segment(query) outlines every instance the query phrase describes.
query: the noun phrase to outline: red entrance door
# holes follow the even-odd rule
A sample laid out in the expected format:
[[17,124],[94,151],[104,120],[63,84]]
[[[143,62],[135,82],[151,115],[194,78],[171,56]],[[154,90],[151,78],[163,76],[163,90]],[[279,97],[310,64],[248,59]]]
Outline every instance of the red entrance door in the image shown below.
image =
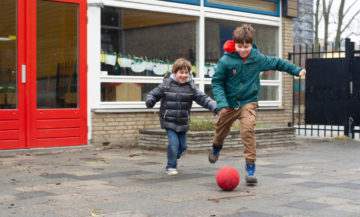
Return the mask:
[[[1,91],[5,96],[4,104],[0,104],[0,149],[47,147],[81,145],[87,144],[86,107],[86,0],[1,0],[0,6],[0,16],[7,13],[15,18],[12,24],[0,22],[0,36],[5,35],[0,43],[0,50],[11,51],[16,55],[0,55],[0,79],[0,84],[6,91]],[[14,9],[12,13],[7,12],[10,7],[3,7],[1,4],[13,5]],[[6,71],[6,65],[12,66],[11,70]],[[9,26],[14,26],[15,31],[11,32]],[[2,49],[2,42],[8,42]],[[14,88],[9,88],[10,83]]]

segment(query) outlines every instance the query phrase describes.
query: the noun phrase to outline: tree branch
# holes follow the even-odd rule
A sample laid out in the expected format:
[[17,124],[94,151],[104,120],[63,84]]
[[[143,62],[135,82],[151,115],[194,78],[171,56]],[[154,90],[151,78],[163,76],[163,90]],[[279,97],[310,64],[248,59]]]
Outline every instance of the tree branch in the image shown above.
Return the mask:
[[343,15],[345,18],[346,14],[350,11],[351,8],[352,10],[352,5],[353,7],[354,3],[355,5],[358,0],[357,0],[353,2],[344,13]]
[[341,31],[342,32],[349,27],[349,26],[354,19],[360,12],[360,10],[358,11],[356,11],[358,12],[354,14],[351,18],[347,24]]

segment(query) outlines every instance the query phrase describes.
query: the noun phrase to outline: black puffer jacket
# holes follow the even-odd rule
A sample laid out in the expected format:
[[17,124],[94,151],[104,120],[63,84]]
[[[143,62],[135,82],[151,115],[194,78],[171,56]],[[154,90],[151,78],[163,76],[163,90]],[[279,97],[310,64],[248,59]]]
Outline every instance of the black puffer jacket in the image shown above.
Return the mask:
[[216,113],[216,109],[217,107],[216,102],[196,87],[191,77],[185,83],[181,84],[177,82],[175,76],[171,75],[170,77],[165,77],[162,83],[147,94],[146,99],[146,104],[147,108],[152,108],[155,104],[157,102],[161,100],[160,112],[159,113],[161,126],[162,128],[171,129],[177,132],[187,132],[189,128],[190,120],[190,112],[192,105],[193,100],[205,108],[209,109],[211,112]]

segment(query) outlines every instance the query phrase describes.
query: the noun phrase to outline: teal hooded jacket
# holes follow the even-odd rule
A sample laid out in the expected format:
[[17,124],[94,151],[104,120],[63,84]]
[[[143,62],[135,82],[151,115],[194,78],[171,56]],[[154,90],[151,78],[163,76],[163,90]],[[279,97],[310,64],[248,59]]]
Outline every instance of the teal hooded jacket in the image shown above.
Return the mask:
[[277,57],[267,56],[260,53],[256,45],[253,43],[253,47],[249,55],[244,62],[240,55],[235,51],[230,53],[230,52],[225,51],[224,55],[219,60],[212,79],[212,91],[217,104],[217,112],[224,108],[239,108],[246,104],[253,102],[258,102],[258,97],[260,89],[260,81],[259,76],[262,71],[273,70],[284,71],[297,76],[302,69],[299,67],[289,62]]

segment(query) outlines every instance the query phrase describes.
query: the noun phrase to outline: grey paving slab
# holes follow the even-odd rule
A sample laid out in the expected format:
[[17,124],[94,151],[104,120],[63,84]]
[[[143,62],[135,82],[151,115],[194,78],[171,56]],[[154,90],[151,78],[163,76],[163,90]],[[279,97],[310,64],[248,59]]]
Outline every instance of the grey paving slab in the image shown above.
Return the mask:
[[334,186],[338,187],[351,189],[358,190],[360,189],[360,184],[348,182],[348,183],[335,184]]
[[297,183],[296,185],[307,187],[314,188],[318,188],[325,187],[334,186],[331,184],[322,182],[308,181],[310,182]]
[[309,210],[317,209],[322,208],[328,207],[328,205],[326,204],[314,202],[300,201],[301,202],[297,202],[288,204],[286,205],[288,206],[300,209]]
[[44,191],[32,191],[30,192],[23,192],[15,194],[15,196],[19,199],[28,199],[40,197],[52,196],[56,195],[55,194]]
[[[0,217],[91,217],[113,217],[134,216],[143,217],[158,216],[162,217],[193,216],[199,217],[238,216],[325,217],[355,217],[360,216],[360,162],[357,158],[360,154],[360,142],[305,139],[297,139],[297,145],[285,147],[258,148],[257,169],[256,173],[259,183],[255,186],[246,186],[245,181],[244,160],[241,150],[224,151],[216,164],[208,164],[207,153],[186,153],[181,159],[178,176],[169,177],[165,174],[166,152],[135,149],[103,149],[99,148],[73,149],[47,149],[38,151],[0,152]],[[240,174],[240,183],[234,191],[228,192],[223,191],[216,185],[216,174],[223,166],[233,166]]]
[[270,164],[268,165],[261,165],[257,167],[260,168],[258,167],[262,168],[260,167],[271,168],[284,168],[287,166],[276,164]]
[[291,178],[295,178],[299,176],[289,174],[277,173],[275,174],[269,174],[265,175],[268,176],[281,179]]
[[252,211],[248,211],[246,212],[239,213],[237,214],[228,215],[225,217],[282,217],[278,215],[273,215],[265,213]]

